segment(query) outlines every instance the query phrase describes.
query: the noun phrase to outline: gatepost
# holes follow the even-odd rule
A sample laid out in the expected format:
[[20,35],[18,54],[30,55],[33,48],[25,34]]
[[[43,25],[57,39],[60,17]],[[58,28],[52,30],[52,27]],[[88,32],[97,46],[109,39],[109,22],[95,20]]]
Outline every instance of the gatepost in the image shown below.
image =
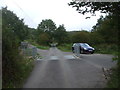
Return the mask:
[[36,47],[32,47],[32,55],[35,59],[35,57],[37,54],[37,48]]
[[75,54],[77,57],[80,57],[80,47],[77,43],[74,48]]

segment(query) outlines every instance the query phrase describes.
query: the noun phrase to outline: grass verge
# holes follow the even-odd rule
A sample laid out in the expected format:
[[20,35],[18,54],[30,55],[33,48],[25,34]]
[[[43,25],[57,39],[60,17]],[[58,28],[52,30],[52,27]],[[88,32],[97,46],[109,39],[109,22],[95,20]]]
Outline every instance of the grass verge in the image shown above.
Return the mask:
[[19,76],[21,77],[21,78],[19,82],[18,81],[16,87],[19,88],[21,88],[24,84],[26,80],[29,76],[33,69],[34,65],[34,60],[35,59],[31,58],[26,57],[28,58],[24,57],[24,60],[23,64],[25,65],[21,66],[22,71],[23,69],[23,74]]
[[93,46],[95,49],[95,53],[107,54],[111,54],[116,55],[118,50],[118,46],[114,44],[110,45],[106,44],[101,44],[99,45],[93,45]]
[[120,56],[119,58],[120,54],[120,50],[118,53],[117,51],[116,57],[113,58],[114,61],[117,61],[117,63],[116,67],[112,68],[112,75],[110,75],[110,79],[107,83],[107,88],[120,88]]
[[[4,72],[4,76],[3,76],[2,84],[4,85],[2,86],[3,88],[22,88],[26,80],[28,77],[30,75],[31,71],[33,70],[34,64],[33,62],[34,62],[34,59],[33,58],[27,58],[27,57],[24,57],[21,55],[18,56],[18,59],[16,59],[14,66],[9,68],[9,70],[8,70],[9,72]],[[9,72],[12,72],[12,73],[9,73]],[[7,73],[9,73],[8,75]]]
[[118,72],[118,68],[116,67],[117,68],[113,68],[112,71],[112,75],[110,76],[110,80],[108,80],[106,88],[118,88],[119,86],[119,78],[120,80]]
[[40,45],[34,42],[30,42],[30,43],[40,49],[47,50],[51,47],[48,46],[42,45]]
[[62,51],[67,52],[71,52],[71,50],[72,44],[61,44],[63,45],[59,45],[58,48],[59,49]]

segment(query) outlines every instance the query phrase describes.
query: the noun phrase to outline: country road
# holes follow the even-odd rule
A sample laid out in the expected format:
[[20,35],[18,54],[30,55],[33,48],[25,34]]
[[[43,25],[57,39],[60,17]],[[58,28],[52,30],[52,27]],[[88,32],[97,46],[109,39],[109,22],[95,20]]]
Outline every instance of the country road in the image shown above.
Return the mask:
[[48,50],[42,50],[38,49],[38,53],[40,53],[43,57],[43,59],[36,60],[36,63],[34,68],[30,75],[26,81],[23,87],[24,88],[101,88],[105,87],[106,82],[103,76],[102,67],[109,68],[113,67],[115,64],[115,62],[112,62],[112,55],[94,54],[81,54],[80,58],[78,58],[75,56],[70,52],[63,52],[58,49],[55,47],[56,48],[51,48]]

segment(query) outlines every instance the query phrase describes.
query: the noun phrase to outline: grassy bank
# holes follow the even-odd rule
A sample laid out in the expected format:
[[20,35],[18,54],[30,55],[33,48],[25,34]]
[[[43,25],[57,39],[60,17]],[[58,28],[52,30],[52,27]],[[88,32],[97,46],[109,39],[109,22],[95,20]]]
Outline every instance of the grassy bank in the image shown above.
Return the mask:
[[110,44],[101,44],[99,45],[93,45],[93,46],[95,49],[95,53],[107,54],[111,54],[115,55],[118,51],[118,46],[114,44],[108,45]]
[[35,46],[40,49],[47,50],[51,47],[48,46],[42,45],[40,45],[33,41],[29,40],[27,40],[29,43]]
[[59,45],[58,48],[62,51],[67,52],[71,52],[71,50],[72,44],[61,44],[63,45]]
[[49,46],[45,46],[34,43],[31,45],[33,45],[40,49],[47,50],[49,49]]
[[110,80],[108,80],[106,88],[118,88],[119,86],[120,81],[119,83],[119,81],[120,79],[118,71],[118,68],[117,67],[112,69],[112,73],[110,77]]
[[34,65],[34,59],[32,58],[25,58],[24,56],[24,60],[21,64],[23,63],[25,65],[21,65],[21,68],[23,71],[24,72],[20,74],[23,74],[19,76],[21,76],[21,80],[20,81],[18,80],[19,81],[17,85],[15,86],[20,88],[23,87],[24,84],[26,80],[29,76],[33,69]]
[[[8,71],[10,72],[4,72],[4,74],[2,82],[2,87],[5,88],[22,88],[26,79],[27,79],[31,72],[34,66],[34,62],[33,64],[34,60],[35,59],[31,58],[24,57],[22,55],[18,56],[18,60],[17,58],[16,61],[15,65],[14,65],[11,67],[10,67]],[[11,72],[12,76],[7,75],[7,73],[8,73]],[[12,68],[13,66],[15,68]]]
[[112,59],[117,61],[117,63],[116,67],[112,68],[112,74],[110,75],[110,79],[107,83],[107,86],[105,87],[110,88],[120,88],[120,81],[119,83],[120,79],[120,70],[119,72],[120,68],[120,56],[119,58],[120,54],[120,50],[118,53],[117,51],[116,57],[115,57]]

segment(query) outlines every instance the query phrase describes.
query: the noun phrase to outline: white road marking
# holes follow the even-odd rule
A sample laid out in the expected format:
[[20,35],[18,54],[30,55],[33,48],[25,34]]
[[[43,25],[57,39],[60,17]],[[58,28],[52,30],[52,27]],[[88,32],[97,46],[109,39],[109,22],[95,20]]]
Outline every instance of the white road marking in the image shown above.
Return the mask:
[[76,59],[80,59],[80,57],[79,57],[74,54],[73,55]]
[[76,58],[72,55],[65,55],[64,57],[67,59],[74,59]]
[[52,56],[51,55],[50,60],[57,60],[59,58],[56,56]]
[[36,60],[39,61],[44,59],[37,58]]

